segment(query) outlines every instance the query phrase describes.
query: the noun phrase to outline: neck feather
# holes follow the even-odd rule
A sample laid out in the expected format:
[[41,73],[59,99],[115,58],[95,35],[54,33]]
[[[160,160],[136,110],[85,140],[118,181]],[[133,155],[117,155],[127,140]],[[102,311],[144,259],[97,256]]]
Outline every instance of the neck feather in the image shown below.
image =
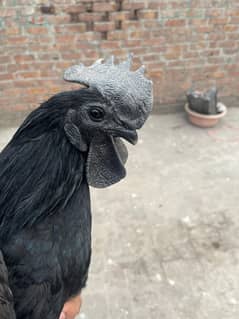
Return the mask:
[[80,185],[83,176],[84,160],[81,153],[74,147],[70,144],[65,135],[62,124],[62,117],[63,111],[57,113],[54,108],[50,111],[41,107],[30,115],[16,133],[12,140],[0,154],[0,229],[1,237],[17,231],[33,224],[65,208],[71,197]]

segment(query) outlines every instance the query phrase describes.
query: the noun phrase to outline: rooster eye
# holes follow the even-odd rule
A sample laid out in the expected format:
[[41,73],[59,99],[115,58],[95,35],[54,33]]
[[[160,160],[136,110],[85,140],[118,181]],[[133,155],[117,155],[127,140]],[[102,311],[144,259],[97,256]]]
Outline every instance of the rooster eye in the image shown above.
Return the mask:
[[104,110],[98,107],[99,108],[93,108],[89,110],[89,114],[90,118],[94,121],[101,121],[104,117],[105,113]]

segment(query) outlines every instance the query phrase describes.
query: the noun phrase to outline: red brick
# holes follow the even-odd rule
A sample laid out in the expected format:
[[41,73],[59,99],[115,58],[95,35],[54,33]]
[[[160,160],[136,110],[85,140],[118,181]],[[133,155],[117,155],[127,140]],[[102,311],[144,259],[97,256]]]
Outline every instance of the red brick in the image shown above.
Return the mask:
[[5,31],[4,33],[7,35],[16,35],[20,34],[20,28],[18,27],[11,27],[7,28],[3,31]]
[[43,16],[32,16],[30,17],[29,17],[28,21],[33,24],[39,25],[44,24],[45,20],[45,17]]
[[110,21],[108,22],[95,22],[94,26],[94,30],[99,32],[110,31],[114,30],[115,28],[115,23]]
[[1,8],[0,13],[0,17],[5,17],[3,18],[8,17],[16,16],[16,9],[12,8]]
[[214,72],[211,76],[213,77],[211,78],[216,78],[216,79],[220,78],[224,78],[225,77],[225,73],[221,71],[218,71]]
[[22,72],[17,75],[17,79],[18,78],[22,79],[20,78],[26,79],[31,78],[35,78],[39,77],[40,73],[37,71],[30,71],[28,72]]
[[[8,99],[12,99],[16,97],[17,95],[21,95],[22,91],[22,89],[21,88],[13,87],[8,86],[5,90],[6,93],[8,97]],[[13,82],[12,80],[11,82]],[[9,82],[8,84],[10,84]],[[24,93],[23,94],[24,96]]]
[[122,49],[117,49],[111,50],[110,54],[111,53],[113,55],[118,57],[119,58],[125,58],[129,52],[128,51],[127,49],[121,48]]
[[38,59],[36,60],[43,60],[47,61],[54,60],[59,60],[59,53],[57,52],[54,52],[50,53],[41,53],[39,54],[38,52]]
[[69,50],[67,51],[64,53],[64,51],[61,55],[63,60],[75,60],[79,59],[79,53],[77,52],[70,52]]
[[206,25],[207,24],[209,20],[208,20],[201,18],[192,18],[194,19],[189,19],[190,24],[198,26]]
[[137,12],[137,17],[140,19],[156,19],[157,17],[157,13],[158,15],[157,11],[151,10],[139,10],[138,14]]
[[161,70],[150,70],[147,72],[149,77],[156,78],[162,78],[163,76],[163,71]]
[[189,52],[185,51],[187,52],[183,52],[182,57],[183,55],[183,59],[188,59],[195,58],[199,57],[199,53],[197,51]]
[[39,87],[30,87],[26,89],[26,94],[29,95],[41,95],[47,93],[48,89],[49,88]]
[[149,36],[149,32],[144,30],[137,30],[139,31],[135,31],[129,32],[129,34],[131,39],[147,39]]
[[154,70],[161,71],[162,71],[163,67],[163,65],[159,63],[152,62],[148,62],[150,63],[147,63],[147,67],[150,72]]
[[[35,81],[30,80],[29,82],[29,80],[27,81],[23,79],[19,80],[20,79],[15,79],[14,82],[15,87],[20,89],[21,87],[21,89],[24,88],[29,88],[30,84],[32,86],[38,86],[37,82]],[[23,92],[25,91],[23,90],[22,90]]]
[[79,52],[80,49],[80,52],[84,52],[87,49],[93,49],[91,48],[95,46],[87,41],[83,40],[84,41],[80,40],[78,41],[77,41],[75,45],[75,50],[76,48]]
[[109,31],[107,36],[108,40],[112,41],[113,40],[122,40],[127,39],[128,35],[128,33],[126,31],[122,30],[117,30],[113,31]]
[[158,2],[151,2],[148,4],[148,8],[151,9],[156,9],[163,10],[167,8],[167,3],[163,3],[156,1]]
[[0,72],[3,73],[7,72],[7,66],[5,65],[0,65]]
[[31,27],[27,29],[27,32],[34,35],[42,34],[46,34],[48,33],[48,29],[46,27],[40,26],[33,26],[35,27]]
[[70,44],[74,43],[75,39],[75,36],[73,35],[69,35],[69,34],[67,35],[56,35],[56,41],[62,43],[66,44],[67,43],[72,43]]
[[[41,43],[42,39],[42,38],[38,40],[40,41],[36,41],[28,44],[28,51],[31,52],[35,52],[39,53],[44,52],[50,52],[55,50],[53,46],[53,43],[52,45],[50,40],[49,42],[43,44]],[[36,40],[35,36],[34,39]],[[25,50],[24,53],[26,52]]]
[[8,72],[13,73],[17,72],[18,71],[28,71],[33,69],[34,67],[33,68],[32,64],[19,64],[13,63],[15,64],[8,64],[7,67]]
[[95,22],[98,21],[102,21],[105,15],[105,13],[99,12],[85,12],[84,14],[80,14],[79,17],[79,21],[83,22],[86,21],[91,21]]
[[[85,4],[90,3],[92,3],[92,0],[79,0]],[[103,0],[98,0],[101,1]]]
[[50,35],[46,34],[40,34],[42,35],[37,35],[33,37],[32,42],[32,44],[40,43],[42,48],[43,45],[48,46],[47,51],[51,51],[52,49],[50,45],[53,41],[52,37]]
[[47,78],[45,77],[50,77],[50,79],[53,75],[56,76],[54,75],[59,74],[60,77],[62,72],[60,74],[59,70],[57,71],[58,70],[54,70],[54,73],[52,69],[42,69],[44,70],[40,70],[40,77]]
[[224,32],[219,32],[221,33],[210,33],[208,36],[209,41],[217,41],[224,40],[226,37]]
[[172,47],[167,50],[165,54],[165,58],[169,60],[176,59],[178,59],[181,55],[181,48],[177,46],[173,47]]
[[148,38],[148,40],[146,37],[146,39],[142,41],[142,45],[146,47],[151,47],[158,46],[159,44],[156,39],[152,38]]
[[227,24],[228,20],[228,18],[218,18],[216,19],[211,19],[211,23],[213,23],[215,25],[223,25]]
[[131,48],[132,47],[140,47],[142,42],[141,40],[125,40],[124,42],[124,46]]
[[160,22],[157,20],[144,20],[143,22],[144,28],[152,30],[158,29],[156,30],[161,30]]
[[14,58],[16,62],[17,63],[19,64],[27,62],[31,62],[35,59],[33,55],[18,55],[14,56]]
[[235,48],[223,48],[223,53],[227,55],[231,55],[238,54],[239,50],[239,48],[237,47],[233,47]]
[[227,33],[227,39],[230,40],[235,40],[233,41],[237,40],[235,41],[239,40],[239,32],[234,32],[236,33]]
[[233,24],[239,24],[239,17],[231,17],[230,19],[230,23]]
[[200,56],[219,56],[220,52],[220,49],[209,49],[211,50],[206,50],[200,53]]
[[122,21],[122,29],[126,30],[126,31],[134,29],[135,30],[142,30],[141,23],[141,21],[130,21],[124,20],[126,21]]
[[101,41],[101,44],[100,45],[102,49],[116,49],[121,47],[121,43],[120,45],[119,41]]
[[[56,62],[54,63],[55,69],[59,70],[63,70],[67,68],[73,64],[69,61],[58,61],[60,62]],[[78,59],[79,61],[79,58]]]
[[144,9],[145,7],[145,3],[143,2],[132,2],[132,1],[128,3],[125,1],[122,6],[123,10],[135,10]]
[[0,55],[0,64],[6,64],[11,62],[11,57],[6,55]]
[[109,16],[109,19],[114,21],[119,20],[119,21],[128,20],[130,17],[130,12],[126,11],[120,11],[118,12],[111,12]]
[[95,60],[101,58],[96,50],[86,50],[85,53],[85,57],[89,58],[87,59],[91,59]]
[[225,33],[226,32],[233,32],[238,30],[239,28],[239,26],[237,25],[228,24],[224,26]]
[[86,31],[86,24],[84,23],[76,23],[78,24],[73,24],[61,26],[57,26],[55,27],[56,33],[81,33]]
[[51,15],[45,16],[45,18],[48,22],[50,24],[54,25],[58,25],[68,23],[70,23],[70,15],[66,14],[64,15],[58,15],[60,16]]
[[146,62],[150,62],[155,61],[155,62],[160,60],[160,58],[158,54],[153,54],[151,53],[144,56],[144,61]]
[[39,61],[41,62],[34,62],[34,66],[33,70],[37,71],[44,70],[52,69],[54,64],[54,62],[50,61],[52,62],[45,62]]
[[209,64],[220,65],[224,65],[225,63],[225,58],[223,57],[218,57],[212,56],[214,57],[208,57],[207,61]]
[[214,27],[211,25],[207,26],[198,26],[196,29],[197,32],[202,33],[208,33],[214,31]]
[[170,20],[166,21],[165,26],[172,27],[181,27],[185,26],[186,22],[185,23],[185,19],[172,19],[174,20]]
[[239,46],[239,43],[234,42],[236,41],[227,40],[227,41],[220,42],[220,46],[224,48],[235,48]]
[[93,31],[91,32],[87,32],[80,34],[76,34],[76,41],[96,41],[101,40],[101,33],[99,32]]
[[9,103],[10,105],[9,100],[7,97],[2,97],[4,98],[0,97],[0,109],[2,110],[6,110],[4,109],[8,110],[9,108]]
[[18,102],[17,104],[15,103],[11,105],[13,106],[9,108],[13,111],[19,112],[17,111],[26,111],[24,110],[29,109],[29,106],[26,107],[26,104],[24,103],[19,104]]
[[23,6],[20,8],[19,9],[17,13],[20,16],[30,16],[34,14],[35,12],[35,8],[32,6]]
[[208,9],[207,11],[207,15],[211,17],[217,17],[224,16],[225,9],[223,8],[215,8],[215,7],[212,9]]
[[79,3],[80,4],[70,6],[65,9],[65,12],[70,13],[80,13],[85,11],[85,7],[84,5]]
[[164,45],[160,46],[156,45],[157,46],[152,47],[150,50],[151,53],[155,53],[160,54],[164,53],[167,49],[166,48]]
[[135,56],[144,56],[145,53],[146,55],[146,50],[148,49],[141,47],[139,48],[132,48],[131,51],[134,55]]
[[13,45],[21,44],[29,42],[29,40],[27,36],[15,36],[11,37],[8,37],[7,42],[10,44],[15,44]]
[[4,73],[0,73],[0,81],[8,81],[13,79],[13,78],[12,74]]
[[117,10],[118,6],[115,1],[110,1],[112,2],[94,2],[93,5],[93,11],[103,12],[108,11],[113,11]]
[[232,9],[227,11],[227,15],[233,17],[239,17],[239,8],[235,8],[235,7]]

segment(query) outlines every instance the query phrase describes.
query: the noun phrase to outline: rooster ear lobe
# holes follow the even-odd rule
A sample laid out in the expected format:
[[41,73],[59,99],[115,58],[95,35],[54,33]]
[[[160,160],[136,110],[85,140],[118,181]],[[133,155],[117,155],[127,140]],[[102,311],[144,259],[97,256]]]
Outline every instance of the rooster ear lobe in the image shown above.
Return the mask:
[[67,115],[64,127],[65,132],[68,139],[70,143],[76,147],[78,149],[83,152],[86,152],[88,148],[88,147],[82,136],[82,135],[79,129],[76,124],[75,125],[73,121],[74,115],[74,111],[69,111]]

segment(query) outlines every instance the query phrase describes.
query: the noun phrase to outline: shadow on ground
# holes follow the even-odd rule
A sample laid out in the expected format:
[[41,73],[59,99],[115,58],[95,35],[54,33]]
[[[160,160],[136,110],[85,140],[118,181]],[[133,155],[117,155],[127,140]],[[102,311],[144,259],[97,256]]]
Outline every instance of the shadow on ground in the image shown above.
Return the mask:
[[[83,294],[84,304],[81,315],[77,319],[142,319],[219,319],[236,319],[239,315],[239,228],[238,206],[239,172],[238,166],[239,152],[239,109],[233,107],[226,118],[215,129],[199,129],[188,124],[183,113],[158,116],[152,116],[140,134],[140,140],[136,147],[129,146],[130,155],[127,166],[128,178],[117,185],[105,190],[92,190],[93,210],[93,257],[88,286]],[[16,128],[0,129],[0,147],[4,146]]]

